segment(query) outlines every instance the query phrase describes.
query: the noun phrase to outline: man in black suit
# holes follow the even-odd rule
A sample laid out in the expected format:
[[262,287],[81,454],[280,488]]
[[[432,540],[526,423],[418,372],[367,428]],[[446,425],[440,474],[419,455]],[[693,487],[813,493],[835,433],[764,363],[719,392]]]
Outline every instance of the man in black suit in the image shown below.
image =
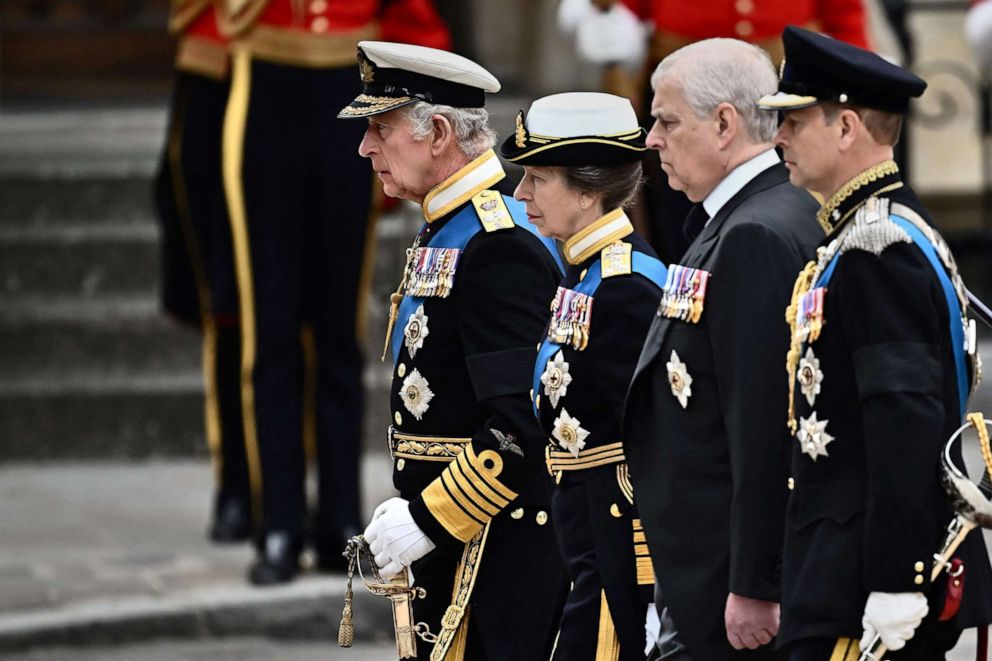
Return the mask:
[[760,107],[785,115],[775,142],[781,146],[793,182],[822,194],[826,201],[816,217],[827,233],[816,257],[799,276],[787,316],[793,331],[787,360],[792,463],[783,560],[782,626],[779,641],[793,661],[856,659],[877,633],[893,661],[936,661],[954,646],[962,629],[992,621],[989,562],[981,534],[971,534],[955,554],[953,574],[931,582],[932,560],[952,516],[939,482],[940,449],[962,421],[977,364],[965,290],[946,244],[933,228],[928,213],[901,178],[892,154],[910,98],[922,95],[927,83],[876,54],[791,26],[782,35],[787,56],[779,93],[761,98]]
[[663,623],[655,658],[702,661],[774,658],[771,641],[778,631],[780,557],[787,490],[789,436],[785,424],[786,378],[781,372],[781,356],[790,339],[781,313],[789,301],[792,281],[823,235],[815,221],[816,203],[808,193],[789,185],[788,174],[771,145],[777,122],[756,109],[754,90],[775,90],[777,77],[768,56],[757,47],[732,39],[711,39],[682,48],[663,60],[653,76],[652,114],[656,119],[646,144],[660,152],[661,163],[672,184],[696,203],[685,222],[691,243],[680,264],[670,267],[661,305],[647,337],[626,400],[623,436],[638,504],[656,572],[656,603]]

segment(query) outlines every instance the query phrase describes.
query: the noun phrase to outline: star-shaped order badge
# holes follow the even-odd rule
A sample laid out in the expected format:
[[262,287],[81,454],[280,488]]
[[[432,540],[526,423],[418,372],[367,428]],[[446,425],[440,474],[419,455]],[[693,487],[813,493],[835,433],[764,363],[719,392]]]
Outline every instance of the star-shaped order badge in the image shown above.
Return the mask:
[[693,381],[692,377],[688,374],[686,366],[680,359],[676,351],[674,349],[671,353],[670,359],[666,364],[668,378],[672,393],[676,397],[683,409],[687,407],[688,399],[692,396],[691,385]]
[[814,406],[815,396],[821,392],[821,386],[824,376],[820,368],[820,361],[815,356],[811,347],[808,347],[805,355],[800,361],[797,373],[797,379],[801,387],[801,391],[806,398],[810,406]]
[[544,385],[544,393],[550,400],[553,407],[557,407],[559,399],[567,394],[567,386],[571,383],[573,379],[569,372],[569,364],[564,360],[563,351],[559,350],[552,359],[547,362],[546,368],[541,377],[541,381]]
[[828,420],[818,421],[814,410],[808,418],[800,418],[799,428],[797,434],[797,439],[803,452],[816,461],[819,456],[828,456],[826,446],[835,439],[825,431]]
[[417,350],[423,347],[425,338],[430,334],[427,323],[429,318],[425,315],[423,303],[421,304],[409,318],[403,332],[404,334],[404,343],[409,353],[411,358],[415,357]]
[[570,416],[564,408],[561,413],[554,421],[553,437],[562,448],[570,452],[577,458],[582,448],[586,445],[585,439],[589,436],[590,432],[582,428],[579,420]]
[[416,368],[404,379],[401,389],[400,395],[405,407],[417,420],[421,420],[424,413],[428,410],[430,401],[434,398],[434,394],[430,388],[428,382]]

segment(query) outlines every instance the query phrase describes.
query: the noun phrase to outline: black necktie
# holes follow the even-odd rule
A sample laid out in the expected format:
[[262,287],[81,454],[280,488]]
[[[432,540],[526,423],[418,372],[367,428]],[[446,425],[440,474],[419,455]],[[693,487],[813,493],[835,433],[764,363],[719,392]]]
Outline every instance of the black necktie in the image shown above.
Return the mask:
[[702,231],[709,217],[702,204],[694,204],[686,216],[683,225],[683,233],[686,239],[691,243]]

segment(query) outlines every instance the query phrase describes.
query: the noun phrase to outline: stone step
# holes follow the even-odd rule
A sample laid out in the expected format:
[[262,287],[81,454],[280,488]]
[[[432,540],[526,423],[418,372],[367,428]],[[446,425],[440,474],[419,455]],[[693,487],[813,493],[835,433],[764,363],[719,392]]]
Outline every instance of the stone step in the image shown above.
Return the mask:
[[67,297],[43,302],[30,298],[19,298],[16,303],[0,305],[0,363],[0,383],[41,376],[56,378],[65,371],[112,376],[148,374],[156,371],[199,370],[201,347],[200,335],[196,330],[173,321],[158,312],[155,301],[145,298],[107,298],[91,299]]
[[[64,374],[57,379],[42,377],[0,383],[0,456],[5,460],[128,459],[168,456],[203,456],[207,454],[204,432],[202,375],[198,370],[164,372],[160,370],[148,376],[126,375]],[[389,377],[370,376],[377,368],[366,370],[366,408],[363,448],[380,454],[385,452],[385,430],[390,418],[386,381]]]
[[64,375],[57,379],[41,377],[0,384],[0,455],[6,460],[18,459],[37,460],[77,458],[133,458],[153,456],[201,455],[207,453],[203,438],[202,387],[199,372],[156,373],[143,377],[85,374]]
[[160,277],[159,232],[155,224],[144,222],[110,221],[86,223],[38,223],[16,226],[0,226],[0,294],[7,296],[71,296],[86,300],[96,296],[110,294],[140,293],[151,299],[156,296]]
[[73,176],[58,173],[48,176],[35,176],[28,174],[5,174],[0,167],[0,226],[33,226],[70,221],[91,221],[152,224],[154,219],[151,173],[126,174],[119,176],[100,174]]

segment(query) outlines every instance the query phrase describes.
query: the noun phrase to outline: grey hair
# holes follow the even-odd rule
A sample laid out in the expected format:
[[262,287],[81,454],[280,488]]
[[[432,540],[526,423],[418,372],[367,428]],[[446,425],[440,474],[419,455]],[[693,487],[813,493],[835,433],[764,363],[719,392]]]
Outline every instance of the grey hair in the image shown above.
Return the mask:
[[435,115],[445,116],[452,125],[458,147],[467,157],[474,158],[494,147],[498,136],[489,124],[489,112],[484,108],[457,108],[446,105],[437,105],[424,102],[417,102],[403,108],[402,112],[409,122],[411,137],[417,141],[424,139],[432,129],[431,119]]
[[676,51],[661,61],[651,78],[652,89],[656,89],[663,79],[670,77],[679,84],[686,101],[698,118],[711,117],[719,103],[730,103],[741,117],[751,139],[757,143],[771,142],[777,130],[778,119],[777,113],[760,110],[756,102],[762,96],[775,93],[778,86],[778,78],[768,54],[759,47],[739,40],[726,38],[713,38],[691,44]]
[[643,180],[643,173],[641,161],[617,166],[565,166],[558,168],[564,181],[569,188],[592,194],[601,194],[603,213],[628,206],[633,200]]

